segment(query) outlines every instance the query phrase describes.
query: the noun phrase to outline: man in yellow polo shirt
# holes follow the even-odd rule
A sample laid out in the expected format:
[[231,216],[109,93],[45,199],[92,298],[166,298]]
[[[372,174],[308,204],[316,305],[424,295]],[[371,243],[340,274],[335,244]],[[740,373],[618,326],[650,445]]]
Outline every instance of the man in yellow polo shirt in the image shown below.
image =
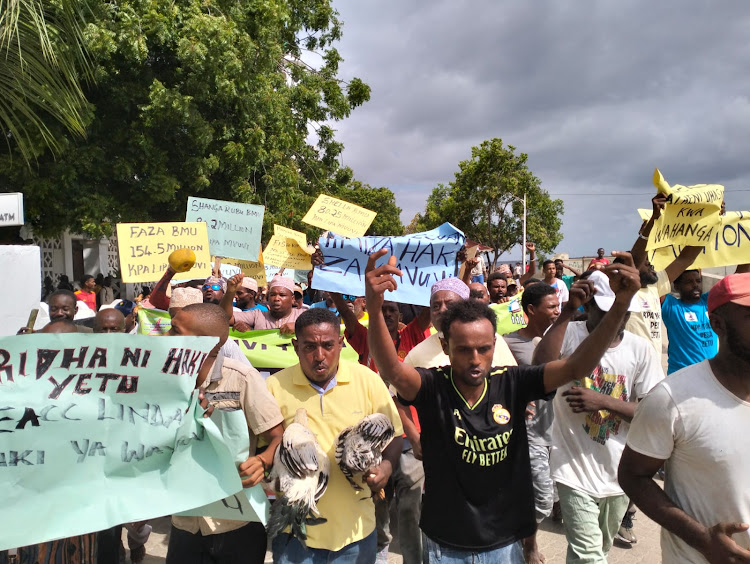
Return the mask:
[[364,481],[374,492],[384,487],[401,455],[403,429],[392,398],[380,377],[365,366],[340,360],[340,353],[343,342],[338,317],[326,309],[309,309],[296,320],[293,344],[300,362],[266,379],[269,390],[279,405],[287,426],[293,421],[297,409],[306,408],[309,428],[331,461],[331,472],[327,490],[317,505],[326,523],[307,527],[307,551],[298,540],[287,533],[278,534],[272,542],[273,559],[276,564],[298,564],[315,560],[374,564],[377,551],[374,505],[367,492],[355,492],[339,469],[334,457],[336,439],[344,428],[354,425],[366,416],[375,413],[387,414],[394,426],[396,436],[383,452],[383,463],[371,470]]

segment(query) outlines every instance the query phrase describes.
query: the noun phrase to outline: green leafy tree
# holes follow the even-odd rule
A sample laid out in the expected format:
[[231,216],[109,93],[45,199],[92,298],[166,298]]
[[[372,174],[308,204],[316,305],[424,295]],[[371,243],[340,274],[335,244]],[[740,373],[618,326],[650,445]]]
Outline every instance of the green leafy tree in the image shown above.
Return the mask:
[[563,211],[563,202],[557,198],[553,200],[541,186],[540,180],[531,173],[527,166],[527,154],[515,155],[516,147],[504,146],[502,140],[497,138],[483,142],[479,147],[472,148],[472,158],[459,163],[459,171],[455,173],[455,180],[447,186],[440,184],[433,191],[428,199],[425,211],[417,220],[419,230],[430,229],[448,221],[464,232],[467,237],[497,249],[493,264],[494,268],[500,255],[522,242],[523,196],[527,198],[527,240],[534,241],[540,252],[552,252],[562,238],[560,231]]
[[349,185],[338,190],[336,197],[378,213],[366,234],[368,236],[399,236],[404,234],[404,227],[400,220],[401,208],[397,206],[394,193],[389,189],[385,187],[374,188],[359,181],[353,180]]
[[[0,156],[0,190],[24,190],[28,217],[37,232],[50,235],[66,228],[95,236],[111,234],[115,222],[172,221],[184,218],[187,197],[196,196],[266,205],[263,234],[267,240],[274,223],[295,227],[320,192],[334,194],[351,180],[351,171],[339,167],[338,158],[343,146],[335,140],[330,123],[346,118],[354,108],[369,99],[370,88],[357,78],[345,83],[336,77],[341,58],[332,44],[341,37],[341,23],[328,0],[92,0],[93,16],[85,31],[86,46],[95,64],[95,85],[84,89],[94,113],[85,141],[75,142],[66,136],[64,149],[55,160],[48,150],[39,156],[37,168],[21,167]],[[313,67],[306,60],[319,60]]]
[[83,91],[79,82],[80,78],[89,79],[91,67],[85,51],[83,34],[84,16],[88,8],[88,0],[0,0],[0,128],[8,144],[20,154],[25,164],[29,164],[40,150],[46,149],[56,153],[60,151],[59,136],[50,125],[54,121],[71,135],[83,136],[90,116]]

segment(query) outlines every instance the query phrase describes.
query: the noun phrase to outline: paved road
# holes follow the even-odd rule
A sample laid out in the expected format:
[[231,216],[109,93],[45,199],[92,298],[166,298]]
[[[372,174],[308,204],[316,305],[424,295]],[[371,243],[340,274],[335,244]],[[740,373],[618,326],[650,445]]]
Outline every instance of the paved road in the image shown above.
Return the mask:
[[[615,546],[609,554],[609,564],[660,564],[661,560],[659,544],[659,527],[640,512],[636,514],[635,531],[639,542],[631,548],[622,548]],[[565,538],[562,524],[547,520],[541,524],[539,535],[539,545],[549,564],[564,564],[567,545]],[[146,564],[164,564],[168,539],[169,522],[168,518],[162,518],[152,522],[154,530],[147,546]],[[401,564],[402,560],[397,545],[389,555],[389,564]],[[266,560],[270,562],[270,553]]]

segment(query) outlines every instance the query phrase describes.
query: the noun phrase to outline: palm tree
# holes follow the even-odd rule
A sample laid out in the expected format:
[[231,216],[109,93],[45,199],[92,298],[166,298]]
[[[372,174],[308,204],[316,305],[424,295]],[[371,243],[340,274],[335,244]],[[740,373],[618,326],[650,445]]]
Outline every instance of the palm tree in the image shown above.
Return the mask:
[[67,130],[78,136],[85,135],[86,100],[79,79],[91,79],[91,66],[85,50],[83,34],[84,16],[89,10],[87,0],[0,0],[0,129],[4,134],[9,150],[16,145],[28,163],[33,159],[40,139],[54,154],[59,152],[61,142],[48,125],[50,118],[63,124]]

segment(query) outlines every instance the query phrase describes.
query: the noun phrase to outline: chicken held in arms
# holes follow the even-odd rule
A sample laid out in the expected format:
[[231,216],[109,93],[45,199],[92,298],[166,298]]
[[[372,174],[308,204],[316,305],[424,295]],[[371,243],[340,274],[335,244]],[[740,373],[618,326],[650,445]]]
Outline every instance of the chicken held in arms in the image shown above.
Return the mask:
[[379,413],[374,413],[363,418],[358,424],[343,430],[338,436],[335,454],[335,459],[345,477],[356,491],[360,491],[364,488],[353,479],[355,474],[363,474],[371,468],[376,467],[382,462],[382,453],[394,437],[394,427],[386,415]]
[[269,540],[289,526],[292,535],[305,545],[307,526],[327,522],[320,515],[316,504],[325,492],[328,484],[330,466],[328,458],[307,425],[307,412],[303,409],[297,409],[293,423],[285,429],[281,443],[274,456],[274,464],[268,481],[278,480],[277,490],[283,494],[273,503],[267,529]]

